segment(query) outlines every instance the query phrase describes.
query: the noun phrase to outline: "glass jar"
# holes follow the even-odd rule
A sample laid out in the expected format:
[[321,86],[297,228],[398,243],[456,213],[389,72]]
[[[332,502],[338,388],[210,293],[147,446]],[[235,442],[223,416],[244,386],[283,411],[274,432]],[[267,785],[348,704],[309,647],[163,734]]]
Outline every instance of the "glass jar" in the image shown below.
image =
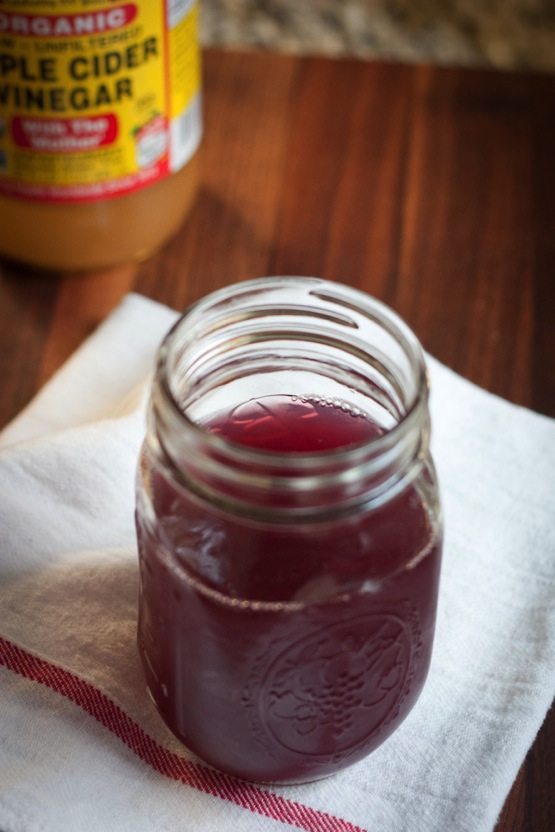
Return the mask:
[[442,535],[436,478],[429,452],[428,382],[421,348],[409,328],[386,306],[354,289],[320,279],[275,277],[244,282],[216,292],[192,307],[169,332],[159,352],[138,476],[137,523],[140,559],[139,647],[150,692],[164,720],[185,745],[211,765],[242,778],[275,783],[305,782],[326,776],[366,756],[395,730],[415,704],[428,672],[434,631]]

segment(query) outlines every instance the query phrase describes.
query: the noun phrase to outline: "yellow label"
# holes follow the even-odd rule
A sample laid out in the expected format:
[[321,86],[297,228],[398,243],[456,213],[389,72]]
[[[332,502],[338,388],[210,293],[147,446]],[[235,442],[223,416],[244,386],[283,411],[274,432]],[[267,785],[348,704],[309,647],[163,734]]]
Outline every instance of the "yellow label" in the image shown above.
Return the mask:
[[138,2],[102,2],[98,0],[45,0],[38,2],[15,0],[0,5],[0,192],[24,198],[58,201],[79,201],[109,197],[130,192],[153,182],[184,166],[196,149],[201,137],[200,76],[197,30],[197,4],[191,0],[142,0]]

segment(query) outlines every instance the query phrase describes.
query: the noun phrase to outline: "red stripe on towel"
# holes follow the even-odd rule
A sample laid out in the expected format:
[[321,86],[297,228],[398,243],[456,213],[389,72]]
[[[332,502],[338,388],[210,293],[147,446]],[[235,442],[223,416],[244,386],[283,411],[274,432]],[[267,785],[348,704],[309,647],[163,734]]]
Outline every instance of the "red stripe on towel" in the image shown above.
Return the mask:
[[252,812],[294,827],[305,832],[366,832],[350,822],[249,784],[195,762],[189,761],[168,750],[154,740],[112,700],[98,689],[69,671],[38,657],[0,636],[0,664],[28,679],[43,685],[72,701],[114,734],[139,757],[160,774],[210,795],[229,801]]

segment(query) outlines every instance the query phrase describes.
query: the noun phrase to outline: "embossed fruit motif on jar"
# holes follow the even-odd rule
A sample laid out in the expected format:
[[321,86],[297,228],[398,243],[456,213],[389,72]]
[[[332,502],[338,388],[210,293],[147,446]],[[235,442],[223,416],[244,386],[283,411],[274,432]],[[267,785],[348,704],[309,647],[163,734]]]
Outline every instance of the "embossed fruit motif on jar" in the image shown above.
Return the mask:
[[191,750],[212,765],[243,778],[276,783],[304,782],[326,776],[361,759],[384,741],[403,721],[420,695],[429,666],[434,631],[441,546],[441,524],[436,478],[429,452],[428,383],[421,349],[414,335],[391,310],[362,293],[342,285],[311,278],[266,278],[234,285],[206,297],[179,320],[160,348],[149,411],[149,426],[138,471],[137,522],[140,559],[139,645],[149,691],[168,726]]

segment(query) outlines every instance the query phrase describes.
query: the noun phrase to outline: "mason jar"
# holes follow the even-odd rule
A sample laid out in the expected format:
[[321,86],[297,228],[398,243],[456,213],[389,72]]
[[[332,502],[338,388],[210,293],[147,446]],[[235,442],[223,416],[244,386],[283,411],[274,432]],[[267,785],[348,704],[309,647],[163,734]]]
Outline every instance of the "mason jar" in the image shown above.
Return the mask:
[[136,513],[140,561],[139,646],[149,691],[165,723],[190,750],[211,765],[241,778],[272,783],[299,783],[324,777],[363,758],[389,737],[412,709],[423,687],[430,662],[435,623],[442,531],[436,476],[429,450],[428,379],[421,347],[413,333],[392,310],[358,290],[322,279],[271,277],[231,285],[204,298],[181,317],[160,346],[149,408],[148,428],[139,463]]

